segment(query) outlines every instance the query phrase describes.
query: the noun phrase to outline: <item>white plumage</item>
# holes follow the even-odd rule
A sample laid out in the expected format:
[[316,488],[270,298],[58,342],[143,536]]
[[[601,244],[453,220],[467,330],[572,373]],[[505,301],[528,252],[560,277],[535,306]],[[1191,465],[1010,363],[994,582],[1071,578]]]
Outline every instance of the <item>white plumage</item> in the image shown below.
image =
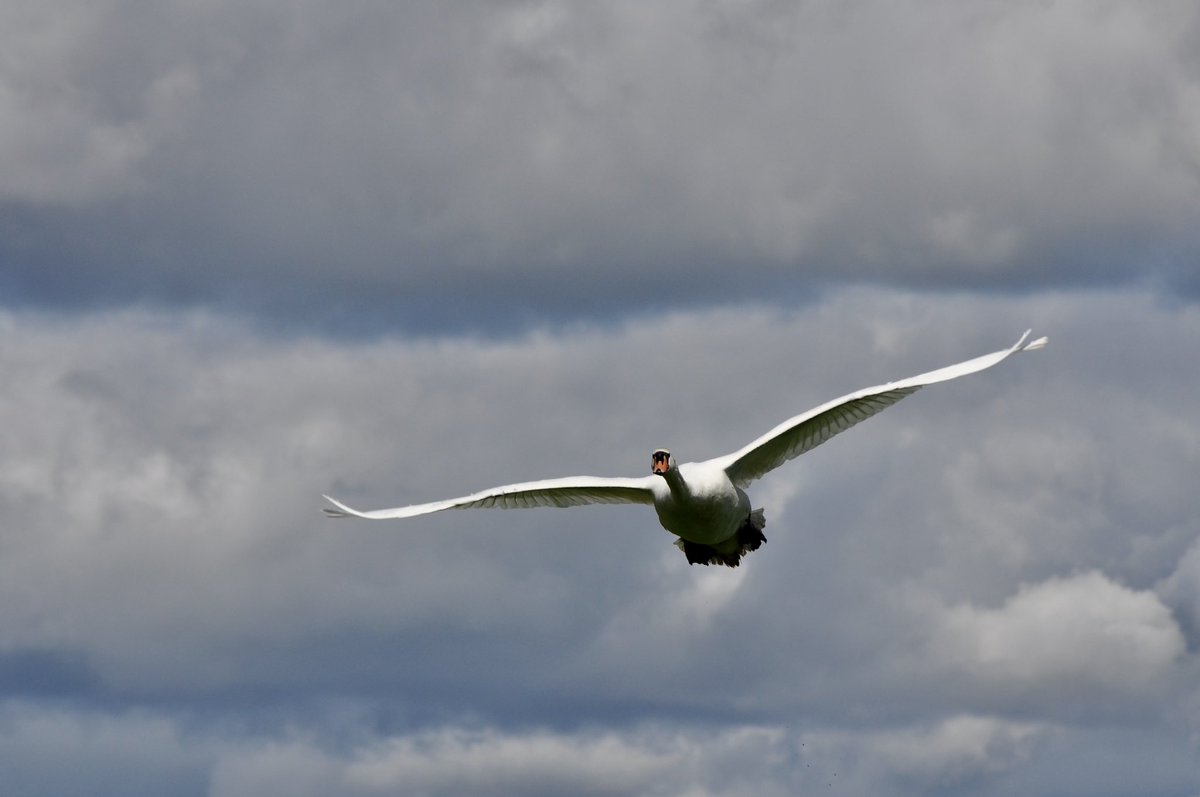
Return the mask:
[[927,385],[947,381],[992,367],[1015,353],[1039,349],[1047,344],[1045,336],[1028,343],[1029,331],[1009,348],[909,378],[853,392],[787,420],[735,452],[701,462],[677,464],[663,448],[652,453],[652,475],[639,478],[568,477],[500,486],[462,497],[416,505],[371,511],[358,511],[330,497],[324,496],[335,507],[323,511],[334,518],[399,519],[450,509],[560,507],[602,503],[640,503],[654,506],[663,527],[678,537],[677,543],[691,563],[738,565],[741,556],[765,543],[763,510],[752,510],[745,489],[751,482]]

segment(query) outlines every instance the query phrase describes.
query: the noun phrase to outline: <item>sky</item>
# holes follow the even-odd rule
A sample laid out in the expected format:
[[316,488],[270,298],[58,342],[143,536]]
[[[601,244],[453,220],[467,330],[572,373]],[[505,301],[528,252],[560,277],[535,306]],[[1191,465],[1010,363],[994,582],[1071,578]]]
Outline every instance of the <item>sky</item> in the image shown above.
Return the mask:
[[[499,795],[1162,795],[1200,795],[1200,433],[1195,398],[1200,379],[1200,13],[1193,2],[1053,2],[411,2],[12,0],[0,5],[0,733],[4,794],[19,797]],[[929,387],[752,485],[751,499],[766,511],[768,543],[736,569],[690,567],[646,506],[444,513],[392,524],[326,520],[322,492],[370,509],[451,497],[497,484],[564,475],[643,475],[657,446],[691,461],[731,452],[790,416],[858,388],[912,375],[1011,345],[1027,327],[1051,345],[962,380]]]

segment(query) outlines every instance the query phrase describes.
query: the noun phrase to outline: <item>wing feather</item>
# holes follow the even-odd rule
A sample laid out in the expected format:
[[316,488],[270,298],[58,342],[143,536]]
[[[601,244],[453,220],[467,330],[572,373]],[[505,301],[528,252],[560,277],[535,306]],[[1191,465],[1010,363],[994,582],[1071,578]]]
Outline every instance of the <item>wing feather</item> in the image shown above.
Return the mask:
[[741,449],[712,461],[724,469],[734,483],[743,488],[773,469],[825,442],[837,434],[878,413],[924,386],[953,379],[990,368],[1016,352],[1039,349],[1046,345],[1047,339],[1043,337],[1027,344],[1028,330],[1016,344],[1009,348],[902,380],[856,391],[787,420]]
[[592,504],[614,504],[621,503],[654,504],[653,484],[657,477],[629,478],[605,478],[584,476],[545,480],[500,486],[458,498],[395,508],[369,511],[356,510],[328,496],[323,497],[336,507],[323,509],[327,516],[336,518],[351,517],[370,519],[395,519],[412,517],[450,509],[481,508],[502,508],[568,507]]

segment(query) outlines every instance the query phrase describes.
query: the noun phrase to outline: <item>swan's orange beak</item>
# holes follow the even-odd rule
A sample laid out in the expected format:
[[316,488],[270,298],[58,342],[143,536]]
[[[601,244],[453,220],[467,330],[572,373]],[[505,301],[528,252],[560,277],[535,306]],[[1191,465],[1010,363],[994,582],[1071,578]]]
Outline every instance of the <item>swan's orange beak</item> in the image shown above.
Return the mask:
[[670,452],[664,449],[653,451],[652,458],[652,473],[659,475],[665,475],[670,467]]

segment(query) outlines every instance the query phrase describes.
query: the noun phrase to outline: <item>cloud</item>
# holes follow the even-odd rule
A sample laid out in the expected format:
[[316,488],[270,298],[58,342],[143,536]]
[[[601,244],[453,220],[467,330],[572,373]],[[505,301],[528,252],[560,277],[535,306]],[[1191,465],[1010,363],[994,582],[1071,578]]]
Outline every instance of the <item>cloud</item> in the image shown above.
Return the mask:
[[[956,788],[987,785],[1027,758],[1046,729],[984,717],[960,716],[933,725],[869,733],[824,731],[799,734],[773,727],[739,726],[717,733],[697,728],[642,727],[623,732],[503,732],[496,729],[441,729],[383,739],[345,753],[330,752],[301,740],[248,750],[224,760],[214,779],[213,797],[229,797],[283,790],[296,794],[374,795],[394,793],[397,788],[427,795],[577,794],[598,795],[644,793],[671,795],[781,795],[818,787],[859,788],[947,793]],[[846,766],[853,755],[859,766]]]
[[5,770],[5,792],[16,797],[56,794],[64,795],[89,793],[98,795],[171,793],[185,795],[204,793],[196,787],[202,783],[219,748],[188,734],[173,718],[142,711],[109,713],[78,712],[63,706],[48,706],[29,701],[7,699],[0,704],[0,765]]
[[1197,73],[1188,48],[1195,15],[1184,1],[1131,7],[1075,2],[987,9],[869,3],[849,12],[832,5],[617,3],[594,8],[557,2],[329,8],[315,3],[163,4],[135,11],[120,3],[10,3],[0,98],[12,131],[0,144],[0,195],[6,202],[3,271],[11,296],[53,307],[147,301],[233,308],[310,327],[423,329],[521,327],[538,320],[637,314],[665,304],[793,299],[823,285],[869,281],[938,287],[1097,285],[1152,279],[1187,289],[1197,207]]
[[953,666],[964,669],[974,677],[1027,688],[1054,684],[1061,688],[1098,687],[1106,691],[1138,690],[1158,682],[1186,651],[1183,636],[1170,611],[1152,591],[1134,591],[1113,582],[1100,573],[1093,571],[1022,587],[1000,607],[992,609],[963,605],[950,608],[935,635],[935,647]]
[[1191,545],[1179,561],[1175,569],[1156,586],[1156,591],[1167,605],[1171,606],[1187,633],[1189,641],[1194,649],[1200,628],[1200,541]]
[[[1185,758],[1193,657],[1183,643],[1190,599],[1185,588],[1195,527],[1192,373],[1183,367],[1198,329],[1195,311],[1142,292],[983,297],[856,288],[792,310],[747,305],[529,333],[500,341],[468,336],[354,341],[268,334],[215,314],[130,311],[75,317],[9,310],[1,314],[0,547],[0,681],[11,696],[72,726],[95,728],[69,757],[107,774],[91,755],[149,717],[172,766],[147,778],[194,783],[199,770],[235,793],[306,777],[329,793],[357,794],[415,773],[442,790],[472,787],[452,774],[459,763],[514,761],[511,783],[608,783],[604,762],[629,754],[634,777],[671,793],[793,793],[838,780],[877,794],[966,783],[980,790],[1087,792],[1072,776],[1047,771],[1043,750],[1087,761],[1135,736],[1168,774]],[[322,491],[370,508],[459,494],[501,482],[573,473],[644,473],[648,451],[664,443],[688,460],[732,450],[790,415],[852,389],[919,372],[1011,343],[1027,324],[1052,336],[1051,346],[973,378],[927,389],[754,485],[752,498],[767,511],[769,543],[736,572],[690,568],[645,507],[440,514],[409,524],[333,523],[318,514]],[[701,761],[694,775],[654,774],[678,759]],[[571,754],[566,772],[548,767],[545,750]],[[823,734],[833,742],[827,759],[806,752]],[[436,769],[416,771],[420,751],[438,753]]]
[[380,793],[402,787],[442,794],[562,793],[627,795],[667,776],[670,770],[685,763],[677,754],[643,749],[611,734],[592,739],[577,739],[549,734],[507,736],[491,732],[476,734],[455,730],[419,738],[399,740],[356,761],[347,772],[348,779],[368,790]]
[[[1198,568],[1194,349],[1200,110],[1193,4],[886,4],[464,2],[330,6],[305,0],[144,4],[14,1],[0,8],[0,416],[0,764],[7,794],[381,794],[419,783],[428,793],[895,794],[1182,794],[1194,792]],[[997,349],[1031,326],[1052,345],[986,374],[926,390],[753,485],[770,541],[736,572],[690,568],[645,507],[439,514],[405,524],[331,523],[318,514],[323,491],[368,508],[435,499],[503,482],[574,473],[637,474],[661,444],[688,461],[731,451],[790,415],[845,392]]]
[[800,729],[734,723],[723,726],[644,724],[620,729],[510,729],[474,724],[389,732],[372,732],[361,709],[336,708],[321,716],[323,731],[292,729],[264,735],[220,723],[198,723],[148,711],[117,715],[9,702],[0,707],[0,752],[10,793],[20,796],[50,794],[177,794],[216,797],[275,794],[369,797],[401,791],[433,795],[560,794],[563,790],[588,795],[643,793],[729,797],[786,795],[834,788],[845,793],[895,793],[1012,795],[1081,782],[1085,794],[1121,794],[1143,788],[1183,794],[1195,777],[1190,749],[1178,739],[1126,729],[1060,727],[980,715],[957,715],[922,723],[878,729],[825,727]]
[[[864,733],[841,731],[806,734],[804,745],[817,756],[841,759],[844,772],[858,770],[859,785],[894,793],[919,793],[926,794],[959,793],[964,789],[977,790],[1000,778],[1029,759],[1051,728],[1033,723],[1014,722],[987,716],[959,715],[944,719],[930,725],[898,728]],[[859,759],[851,766],[849,757]]]
[[63,207],[78,209],[122,201],[154,188],[153,164],[184,130],[180,127],[195,96],[209,77],[191,57],[204,46],[180,26],[191,14],[184,4],[143,9],[133,14],[113,3],[83,3],[72,0],[36,3],[22,1],[6,5],[3,13],[3,48],[8,55],[0,69],[0,108],[9,122],[1,142],[0,199],[11,209],[25,204],[35,208]]

